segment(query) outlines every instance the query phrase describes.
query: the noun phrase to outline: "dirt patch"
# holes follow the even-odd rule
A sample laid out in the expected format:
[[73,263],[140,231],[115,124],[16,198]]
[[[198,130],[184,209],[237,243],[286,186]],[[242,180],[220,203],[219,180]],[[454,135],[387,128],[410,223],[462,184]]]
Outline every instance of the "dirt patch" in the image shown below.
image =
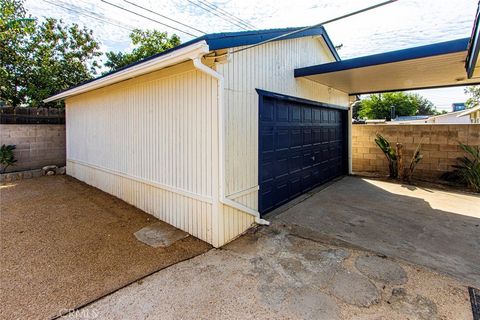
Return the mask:
[[138,241],[133,233],[146,226],[158,222],[155,218],[114,197],[67,176],[54,176],[21,181],[14,183],[0,185],[1,208],[0,225],[1,249],[0,283],[1,295],[1,306],[0,317],[4,319],[23,318],[31,319],[52,317],[63,311],[74,308],[96,299],[148,274],[205,252],[212,248],[208,244],[191,236],[181,240],[166,248],[153,248]]

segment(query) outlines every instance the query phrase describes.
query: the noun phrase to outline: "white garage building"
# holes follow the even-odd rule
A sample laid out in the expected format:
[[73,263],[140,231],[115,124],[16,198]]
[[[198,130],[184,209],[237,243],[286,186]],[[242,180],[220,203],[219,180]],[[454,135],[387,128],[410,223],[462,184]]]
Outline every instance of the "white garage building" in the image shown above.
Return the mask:
[[338,60],[338,56],[324,29],[317,27],[248,50],[234,51],[297,29],[279,29],[206,35],[165,52],[55,95],[45,101],[66,99],[67,174],[116,196],[164,221],[216,246],[221,246],[236,237],[256,222],[261,222],[261,214],[324,182],[347,172],[347,118],[348,94],[309,80],[294,77],[294,69]]
[[[462,39],[341,61],[322,26],[304,30],[292,28],[205,35],[172,49],[60,93],[44,101],[66,99],[67,173],[72,176],[118,197],[147,212],[215,246],[220,246],[232,240],[255,223],[263,223],[262,215],[321,184],[349,172],[349,96],[365,93],[479,83],[477,79],[467,77],[465,61],[473,50],[472,40]],[[254,47],[248,47],[269,39],[273,41]],[[277,38],[293,31],[297,33]]]

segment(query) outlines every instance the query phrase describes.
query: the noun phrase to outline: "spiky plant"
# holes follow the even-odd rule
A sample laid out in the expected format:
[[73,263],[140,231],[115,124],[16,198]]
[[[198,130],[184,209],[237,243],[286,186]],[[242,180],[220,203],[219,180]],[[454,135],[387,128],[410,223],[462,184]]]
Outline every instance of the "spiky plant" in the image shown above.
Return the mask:
[[385,155],[387,159],[389,166],[389,173],[390,178],[397,178],[398,176],[397,156],[395,148],[391,145],[389,141],[379,133],[376,133],[375,143],[376,141],[376,143]]
[[18,161],[15,158],[13,151],[17,147],[14,145],[7,145],[3,144],[0,148],[0,163],[2,167],[1,173],[4,173],[9,166],[14,165],[14,163]]
[[480,192],[480,146],[470,146],[459,142],[459,146],[466,154],[462,157],[458,157],[457,160],[458,164],[452,166],[455,170],[446,173],[441,176],[444,180],[465,184],[471,188],[476,192]]
[[423,155],[420,153],[421,143],[419,143],[414,153],[410,162],[409,168],[405,170],[405,172],[404,179],[410,182],[415,168],[419,162],[423,159]]

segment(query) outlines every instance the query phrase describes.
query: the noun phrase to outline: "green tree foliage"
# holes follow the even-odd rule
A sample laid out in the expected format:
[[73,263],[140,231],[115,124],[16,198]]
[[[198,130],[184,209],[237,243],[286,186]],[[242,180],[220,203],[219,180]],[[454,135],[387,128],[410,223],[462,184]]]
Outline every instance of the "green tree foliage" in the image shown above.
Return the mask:
[[179,37],[174,33],[170,38],[167,33],[154,30],[145,30],[135,29],[130,35],[132,43],[135,47],[130,53],[116,52],[111,51],[106,53],[107,60],[104,65],[109,68],[109,72],[117,70],[125,66],[177,46],[181,43]]
[[464,89],[465,94],[469,95],[469,97],[466,102],[466,104],[465,102],[466,108],[472,108],[479,105],[480,103],[480,86],[469,86]]
[[1,64],[0,75],[0,99],[13,106],[25,104],[36,107],[44,105],[42,100],[55,93],[92,78],[99,66],[97,59],[101,54],[99,50],[99,45],[93,37],[92,31],[74,24],[66,25],[60,20],[46,18],[42,23],[35,19],[25,20],[30,18],[23,6],[23,0],[0,0],[0,60]]
[[373,94],[364,99],[362,99],[359,107],[358,114],[360,118],[375,119],[384,119],[391,120],[391,111],[392,107],[395,107],[395,115],[400,116],[427,115],[438,114],[433,104],[433,103],[417,94],[401,92],[391,92],[389,93]]

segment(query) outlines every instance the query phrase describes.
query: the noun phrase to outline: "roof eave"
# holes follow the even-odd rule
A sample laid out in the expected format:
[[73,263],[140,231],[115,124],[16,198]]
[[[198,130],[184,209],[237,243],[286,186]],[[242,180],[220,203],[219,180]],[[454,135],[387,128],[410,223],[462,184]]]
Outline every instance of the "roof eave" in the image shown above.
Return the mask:
[[44,103],[55,101],[97,89],[123,81],[149,73],[183,62],[203,56],[209,52],[209,45],[203,40],[178,49],[157,57],[131,66],[119,71],[106,76],[98,78],[86,83],[66,90],[43,100]]
[[428,45],[383,53],[334,62],[295,69],[294,74],[295,77],[303,77],[326,73],[342,71],[346,70],[366,67],[410,60],[437,55],[447,54],[466,50],[469,38],[461,39]]

